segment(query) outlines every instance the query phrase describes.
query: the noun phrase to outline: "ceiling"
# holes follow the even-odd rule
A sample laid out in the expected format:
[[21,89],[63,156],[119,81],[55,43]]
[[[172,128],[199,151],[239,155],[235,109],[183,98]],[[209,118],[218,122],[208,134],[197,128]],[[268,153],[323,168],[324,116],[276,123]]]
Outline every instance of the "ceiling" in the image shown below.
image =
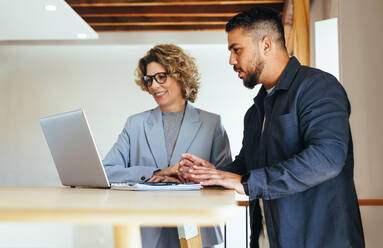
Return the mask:
[[257,6],[270,7],[282,13],[284,0],[222,0],[218,1],[210,0],[154,0],[156,1],[145,0],[65,0],[92,28],[98,32],[105,31],[166,31],[209,30],[223,30],[227,21],[236,14],[242,11]]
[[81,18],[78,15],[64,0],[0,0],[0,43],[4,41],[35,40],[59,40],[98,39],[98,34]]

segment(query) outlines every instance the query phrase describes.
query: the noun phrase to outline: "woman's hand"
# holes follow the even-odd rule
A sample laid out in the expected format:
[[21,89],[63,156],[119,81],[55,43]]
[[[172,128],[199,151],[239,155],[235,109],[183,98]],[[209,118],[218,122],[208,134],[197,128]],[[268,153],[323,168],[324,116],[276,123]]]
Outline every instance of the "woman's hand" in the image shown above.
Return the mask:
[[156,173],[156,175],[170,176],[177,177],[178,177],[179,162],[178,164],[178,162],[174,164]]
[[179,163],[176,163],[162,170],[155,173],[147,182],[170,182],[183,183],[183,181],[179,176],[178,170],[179,168]]
[[160,182],[171,182],[178,183],[178,184],[182,183],[181,180],[175,177],[162,175],[157,174],[157,175],[152,176],[147,182],[155,183]]

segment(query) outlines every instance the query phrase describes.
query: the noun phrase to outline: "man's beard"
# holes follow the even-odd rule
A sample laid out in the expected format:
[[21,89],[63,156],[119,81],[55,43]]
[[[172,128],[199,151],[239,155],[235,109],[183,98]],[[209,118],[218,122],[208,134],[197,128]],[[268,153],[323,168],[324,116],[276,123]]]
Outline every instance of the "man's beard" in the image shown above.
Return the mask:
[[248,73],[248,74],[243,80],[243,82],[244,86],[250,89],[253,89],[259,82],[259,78],[264,68],[264,61],[260,61],[253,66],[254,70],[253,71]]

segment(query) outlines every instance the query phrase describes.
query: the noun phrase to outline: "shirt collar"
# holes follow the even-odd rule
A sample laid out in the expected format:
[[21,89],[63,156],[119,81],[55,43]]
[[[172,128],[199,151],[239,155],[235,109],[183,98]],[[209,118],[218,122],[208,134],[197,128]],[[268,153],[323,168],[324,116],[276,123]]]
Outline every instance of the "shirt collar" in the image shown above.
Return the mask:
[[[275,86],[275,88],[272,92],[272,94],[277,91],[280,90],[288,90],[295,76],[301,65],[297,59],[293,56],[292,56],[289,61],[286,67],[283,71]],[[263,98],[267,95],[267,93],[263,85],[262,86],[254,100],[256,104],[261,98],[263,102]]]
[[280,90],[288,90],[295,76],[301,65],[297,59],[293,56],[292,56],[289,61],[286,67],[283,71],[279,79],[278,79],[277,83],[275,87],[275,91]]

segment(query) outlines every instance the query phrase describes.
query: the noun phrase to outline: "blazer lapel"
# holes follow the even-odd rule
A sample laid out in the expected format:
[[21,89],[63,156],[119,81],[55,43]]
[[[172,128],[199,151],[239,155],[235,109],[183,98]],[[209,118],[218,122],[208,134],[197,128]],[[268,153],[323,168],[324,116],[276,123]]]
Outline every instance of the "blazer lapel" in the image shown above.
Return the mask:
[[167,155],[164,133],[163,128],[162,115],[161,111],[159,107],[152,110],[148,118],[144,124],[145,133],[148,144],[157,166],[159,169],[163,169],[168,166]]
[[200,119],[199,113],[189,102],[186,107],[184,119],[182,123],[180,131],[173,154],[170,161],[170,165],[171,165],[179,161],[183,153],[187,152],[190,146],[194,140],[201,126],[202,122]]

